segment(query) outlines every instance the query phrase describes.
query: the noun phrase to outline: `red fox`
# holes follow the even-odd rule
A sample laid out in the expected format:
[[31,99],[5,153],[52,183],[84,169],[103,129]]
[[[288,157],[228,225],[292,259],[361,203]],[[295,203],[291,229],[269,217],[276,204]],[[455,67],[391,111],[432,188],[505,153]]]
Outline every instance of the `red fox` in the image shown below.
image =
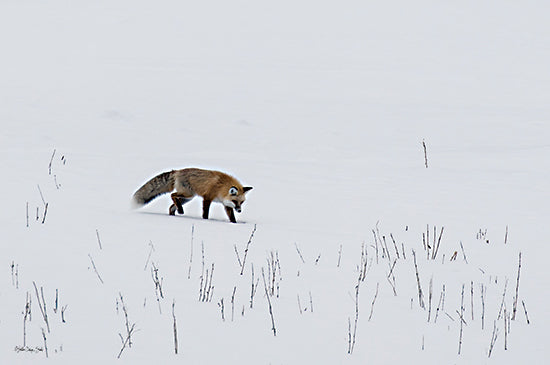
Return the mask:
[[245,194],[253,188],[249,186],[243,187],[240,182],[230,175],[217,171],[194,168],[187,168],[179,170],[174,170],[162,173],[151,179],[133,194],[133,202],[138,206],[144,205],[163,194],[175,191],[171,196],[173,203],[169,208],[169,214],[174,216],[176,211],[180,214],[184,214],[182,205],[190,201],[194,196],[198,195],[203,198],[203,218],[208,219],[210,206],[212,202],[219,202],[223,204],[228,217],[232,223],[236,223],[234,209],[240,214],[242,205],[245,200]]

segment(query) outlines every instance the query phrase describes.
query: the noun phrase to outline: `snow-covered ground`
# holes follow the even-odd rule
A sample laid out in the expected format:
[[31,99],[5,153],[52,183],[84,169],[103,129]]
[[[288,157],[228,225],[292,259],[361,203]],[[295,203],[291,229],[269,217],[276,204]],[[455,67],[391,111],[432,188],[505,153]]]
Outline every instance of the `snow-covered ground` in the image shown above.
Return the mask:
[[[550,230],[550,25],[547,20],[550,4],[530,0],[515,4],[468,1],[457,3],[389,1],[384,3],[291,1],[265,2],[96,1],[89,2],[10,0],[0,3],[0,101],[2,181],[0,289],[0,363],[34,363],[47,358],[57,363],[115,362],[140,363],[336,364],[341,363],[541,363],[550,356],[546,338],[550,323],[548,266]],[[185,216],[168,217],[168,195],[139,210],[130,210],[130,197],[147,179],[163,171],[191,166],[224,170],[253,188],[235,225],[228,223],[221,205],[213,205],[210,220],[200,219],[200,197],[185,206]],[[39,308],[44,295],[49,330]],[[176,321],[178,354],[174,353],[174,317]],[[131,346],[123,344],[131,327]]]

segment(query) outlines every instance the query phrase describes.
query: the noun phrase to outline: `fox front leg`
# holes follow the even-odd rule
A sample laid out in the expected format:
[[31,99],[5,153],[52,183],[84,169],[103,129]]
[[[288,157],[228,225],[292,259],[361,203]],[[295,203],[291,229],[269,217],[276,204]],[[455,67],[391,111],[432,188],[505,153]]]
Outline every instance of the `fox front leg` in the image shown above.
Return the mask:
[[208,219],[209,215],[209,211],[210,207],[212,201],[210,200],[204,199],[203,202],[203,219]]
[[226,212],[229,218],[230,222],[235,223],[236,223],[235,215],[234,213],[234,209],[230,207],[225,207]]

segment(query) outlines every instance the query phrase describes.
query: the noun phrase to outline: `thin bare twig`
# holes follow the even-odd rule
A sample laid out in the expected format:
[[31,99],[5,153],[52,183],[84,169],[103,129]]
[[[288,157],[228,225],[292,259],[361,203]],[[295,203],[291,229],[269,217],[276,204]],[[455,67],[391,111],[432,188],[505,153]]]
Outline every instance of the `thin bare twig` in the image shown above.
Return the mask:
[[44,343],[44,347],[46,358],[48,358],[49,357],[47,343],[47,339],[46,334],[43,328],[41,328],[42,335]]
[[54,149],[50,160],[48,168],[49,170],[49,175],[51,175],[52,171],[52,165],[53,161],[56,151],[56,149]]
[[488,357],[490,358],[495,344],[498,337],[498,329],[496,323],[496,319],[494,322],[494,326],[491,338],[490,345],[488,353]]
[[174,299],[172,304],[172,308],[173,326],[174,346],[175,355],[176,354],[178,354],[178,345],[177,326],[175,312],[175,299]]
[[467,265],[468,263],[465,252],[463,246],[462,241],[460,241],[460,245],[462,252],[464,261],[465,261]]
[[521,252],[519,252],[519,261],[518,266],[517,279],[515,293],[513,305],[512,318],[510,319],[515,320],[519,295],[518,293],[519,289],[520,280],[521,262]]
[[99,273],[97,269],[93,259],[91,255],[89,254],[88,253],[89,258],[90,258],[93,269],[101,283],[104,284],[104,282]]
[[424,152],[424,155],[425,167],[428,168],[428,162],[427,153],[427,149],[425,141],[423,139],[422,144]]
[[436,311],[434,322],[435,324],[437,321],[438,315],[440,310],[443,311],[444,311],[445,298],[445,284],[443,284],[442,289],[442,293],[441,291],[440,297]]
[[45,222],[46,217],[48,209],[49,204],[47,203],[46,202],[44,209],[44,213],[43,218],[41,224],[44,224]]
[[42,316],[47,328],[48,333],[50,333],[49,321],[48,319],[47,312],[46,303],[44,299],[43,287],[42,286],[40,290],[41,294],[41,297],[39,294],[38,289],[35,282],[33,280],[33,285],[35,289],[36,296],[38,301],[39,308],[41,312]]
[[303,264],[304,262],[305,264],[305,261],[303,257],[301,252],[300,251],[296,242],[294,244],[297,252]]
[[373,300],[371,304],[371,308],[368,320],[370,322],[372,317],[375,303],[378,295],[379,287],[379,282],[377,282],[377,285],[375,294]]
[[190,279],[191,273],[192,264],[193,258],[193,250],[194,232],[194,225],[192,225],[191,235],[190,252],[189,264],[188,273],[188,280]]
[[243,275],[246,260],[249,248],[249,246],[252,241],[254,235],[256,231],[256,224],[255,224],[248,241],[245,249],[242,262],[240,275]]
[[102,246],[100,238],[98,229],[96,229],[96,234],[98,243],[100,250],[102,250]]
[[352,354],[353,353],[356,341],[357,326],[359,314],[359,293],[360,285],[361,281],[359,279],[355,287],[355,313],[353,331],[352,333],[351,324],[351,319],[348,318],[348,326],[349,332],[348,341],[349,339],[348,346],[348,354]]
[[464,316],[464,292],[465,286],[466,285],[462,284],[461,301],[460,312],[457,314],[459,314],[460,322],[460,333],[459,340],[458,355],[462,354],[461,353],[462,344],[463,340],[463,326],[465,323]]
[[485,313],[485,293],[486,289],[483,283],[481,285],[481,293],[480,291],[481,297],[482,306],[481,321],[481,326],[482,330],[484,329]]
[[414,248],[412,251],[414,262],[415,269],[417,282],[418,292],[419,300],[419,304],[422,309],[425,309],[424,299],[423,298],[423,294],[420,282],[420,278],[419,276],[417,263],[416,258],[416,254],[414,250]]
[[522,303],[526,319],[528,325],[529,323],[530,325],[530,322],[527,311],[524,301],[522,299]]
[[276,336],[276,328],[275,323],[270,296],[268,291],[268,287],[266,281],[263,266],[261,271],[264,285],[265,293],[267,299],[269,312],[271,320],[272,326],[273,335]]

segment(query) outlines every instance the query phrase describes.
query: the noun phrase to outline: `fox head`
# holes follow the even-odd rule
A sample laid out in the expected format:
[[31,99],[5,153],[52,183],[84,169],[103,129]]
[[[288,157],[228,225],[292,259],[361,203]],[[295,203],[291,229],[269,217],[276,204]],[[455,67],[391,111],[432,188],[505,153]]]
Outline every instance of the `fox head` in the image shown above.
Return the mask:
[[242,208],[241,208],[246,199],[244,194],[253,188],[248,186],[246,187],[240,187],[232,186],[228,191],[226,196],[223,202],[224,206],[229,207],[235,209],[239,213],[241,212]]

